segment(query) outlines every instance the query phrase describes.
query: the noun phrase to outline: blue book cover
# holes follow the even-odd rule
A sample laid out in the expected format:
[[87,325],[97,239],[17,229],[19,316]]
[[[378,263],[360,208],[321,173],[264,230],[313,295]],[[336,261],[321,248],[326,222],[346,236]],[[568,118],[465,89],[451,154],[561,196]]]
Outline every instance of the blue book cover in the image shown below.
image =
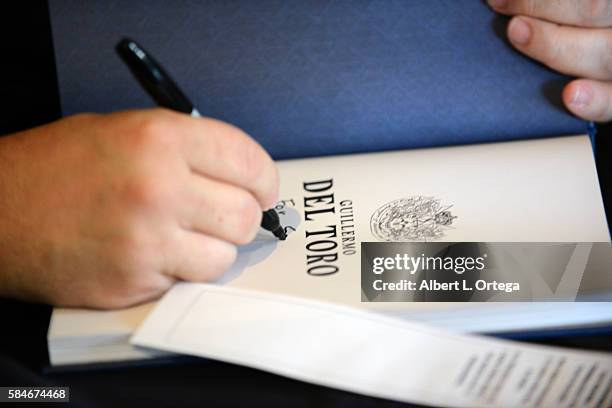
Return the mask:
[[347,0],[269,0],[253,1],[239,0],[151,2],[137,1],[74,2],[49,0],[63,115],[87,111],[102,112],[154,106],[116,55],[113,45],[126,35],[138,41],[161,62],[190,97],[202,114],[235,124],[254,137],[277,159],[496,141],[587,133],[587,124],[572,117],[561,105],[560,91],[568,79],[516,53],[504,38],[506,19],[495,15],[484,2],[471,0],[405,1]]

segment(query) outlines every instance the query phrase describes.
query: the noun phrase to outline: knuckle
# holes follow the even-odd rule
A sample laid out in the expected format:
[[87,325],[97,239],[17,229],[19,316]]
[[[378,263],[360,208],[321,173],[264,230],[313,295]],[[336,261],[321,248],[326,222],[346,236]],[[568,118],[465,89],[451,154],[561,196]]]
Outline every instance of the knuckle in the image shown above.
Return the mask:
[[238,208],[235,213],[237,221],[236,223],[235,240],[236,244],[245,244],[251,241],[255,236],[258,230],[262,215],[261,208],[258,203],[252,195],[245,192],[239,200]]
[[133,177],[126,182],[123,188],[123,195],[126,202],[140,210],[147,209],[161,208],[167,201],[170,195],[164,181],[144,175]]
[[175,145],[178,139],[175,134],[172,116],[163,110],[160,109],[142,114],[134,124],[134,129],[130,132],[131,140],[135,148],[146,151],[153,149],[157,151],[160,149],[166,149]]

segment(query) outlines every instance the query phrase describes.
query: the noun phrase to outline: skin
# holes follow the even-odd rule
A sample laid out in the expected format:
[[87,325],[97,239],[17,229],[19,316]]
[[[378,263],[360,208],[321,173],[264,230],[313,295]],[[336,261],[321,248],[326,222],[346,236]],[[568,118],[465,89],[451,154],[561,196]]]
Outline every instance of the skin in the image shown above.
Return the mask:
[[271,208],[278,199],[278,174],[272,159],[255,141],[233,126],[210,119],[198,119],[164,110],[154,110],[121,112],[108,115],[77,115],[0,139],[0,295],[66,306],[98,308],[121,308],[158,297],[177,280],[210,281],[224,273],[236,258],[236,245],[251,241],[259,228],[262,210]]
[[580,78],[569,83],[563,91],[563,101],[569,111],[581,118],[599,122],[606,122],[612,120],[612,1],[606,0],[488,0],[489,4],[495,11],[512,17],[507,30],[509,40],[517,50],[559,72]]

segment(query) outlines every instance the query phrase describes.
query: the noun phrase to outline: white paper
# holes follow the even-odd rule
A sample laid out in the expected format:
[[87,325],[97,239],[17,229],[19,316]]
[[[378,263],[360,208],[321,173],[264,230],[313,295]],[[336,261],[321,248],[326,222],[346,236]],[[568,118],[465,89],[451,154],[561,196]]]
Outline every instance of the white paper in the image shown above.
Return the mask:
[[[270,233],[262,232],[252,244],[240,248],[238,260],[221,282],[236,288],[252,289],[315,299],[370,309],[414,311],[457,308],[453,303],[361,303],[360,268],[360,242],[382,241],[373,232],[373,219],[380,208],[399,199],[424,197],[426,204],[439,203],[438,209],[448,209],[454,218],[451,224],[440,228],[441,236],[434,240],[454,242],[610,242],[609,234],[590,142],[587,135],[549,139],[403,151],[279,161],[281,201],[290,202],[281,216],[283,224],[296,227],[286,241],[280,242],[272,238]],[[314,276],[307,271],[318,263],[307,264],[307,255],[337,253],[338,272],[323,276]],[[325,230],[329,226],[336,226],[337,249],[320,252],[308,251],[306,246],[325,234],[307,238],[307,233]],[[305,201],[314,196],[333,194],[334,212],[314,214],[309,221],[305,211],[327,209],[331,204]],[[333,179],[333,187],[315,194],[305,191],[304,183]],[[344,242],[348,238],[355,238],[355,254],[345,253]],[[407,218],[416,215],[406,211]]]
[[612,355],[523,344],[471,335],[459,335],[422,325],[393,319],[369,312],[332,304],[266,293],[200,284],[178,284],[162,299],[131,340],[135,345],[211,358],[252,367],[305,381],[377,397],[438,406],[463,407],[607,407],[612,397]]

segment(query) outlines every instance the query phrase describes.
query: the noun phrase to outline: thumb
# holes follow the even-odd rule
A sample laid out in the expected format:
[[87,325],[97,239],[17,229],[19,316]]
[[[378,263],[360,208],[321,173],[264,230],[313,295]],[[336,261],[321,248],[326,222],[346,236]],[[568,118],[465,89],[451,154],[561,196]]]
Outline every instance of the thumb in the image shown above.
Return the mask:
[[563,92],[563,100],[567,108],[575,115],[583,119],[598,122],[606,122],[612,120],[612,82],[607,82],[594,80],[580,79],[571,82],[566,86]]

